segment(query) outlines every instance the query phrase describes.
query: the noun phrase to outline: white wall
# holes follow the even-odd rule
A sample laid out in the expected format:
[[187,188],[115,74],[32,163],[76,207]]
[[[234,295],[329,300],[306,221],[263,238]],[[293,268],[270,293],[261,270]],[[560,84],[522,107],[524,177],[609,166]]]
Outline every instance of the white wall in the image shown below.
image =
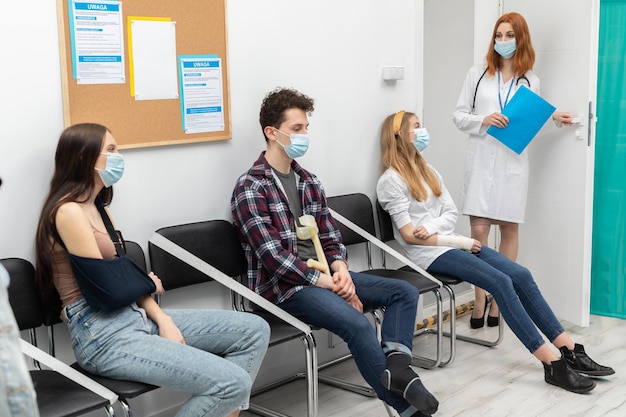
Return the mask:
[[[233,139],[228,141],[129,150],[123,151],[127,168],[123,180],[115,186],[116,196],[111,208],[117,224],[124,232],[126,238],[140,242],[145,248],[147,240],[157,227],[215,218],[229,218],[229,197],[236,177],[250,166],[265,145],[258,124],[259,106],[264,94],[278,86],[293,87],[315,98],[317,109],[311,119],[311,149],[300,162],[320,177],[329,195],[361,191],[373,197],[379,170],[379,128],[385,116],[401,108],[415,111],[421,107],[422,32],[416,22],[422,22],[422,3],[411,0],[370,1],[294,0],[250,1],[233,0],[227,2],[231,106]],[[56,8],[51,0],[34,0],[30,2],[9,2],[3,5],[3,23],[0,27],[0,80],[2,87],[0,98],[0,175],[4,181],[0,195],[0,257],[16,256],[34,260],[33,240],[39,211],[52,173],[54,149],[63,125]],[[197,291],[180,291],[166,299],[166,305],[194,305],[227,308],[223,290],[207,284],[212,297]],[[159,390],[157,395],[147,395],[133,402],[139,410],[136,415],[152,415],[185,397]],[[405,67],[405,79],[394,84],[385,83],[380,77],[381,65],[401,65]],[[62,344],[58,354],[65,360],[74,360],[68,346]],[[334,353],[324,352],[326,338],[319,336],[321,359]],[[284,373],[303,364],[303,359],[280,369]],[[268,380],[277,370],[262,371],[259,380]],[[60,340],[65,340],[65,329],[61,326],[57,332]],[[301,349],[297,341],[290,349]]]
[[[472,65],[483,63],[494,22],[500,14],[498,0],[424,0],[424,80],[423,98],[424,104],[423,121],[431,136],[431,143],[425,154],[429,162],[440,172],[451,195],[458,206],[464,164],[467,135],[455,127],[452,117],[467,72]],[[468,216],[458,216],[456,231],[467,236],[471,235]]]

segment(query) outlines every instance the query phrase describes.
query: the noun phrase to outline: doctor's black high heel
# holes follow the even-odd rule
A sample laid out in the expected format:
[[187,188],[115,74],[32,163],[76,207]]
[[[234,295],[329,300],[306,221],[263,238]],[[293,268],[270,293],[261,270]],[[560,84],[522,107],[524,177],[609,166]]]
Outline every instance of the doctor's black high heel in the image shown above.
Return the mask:
[[492,316],[490,315],[491,311],[491,309],[490,307],[489,314],[488,316],[487,314],[487,326],[490,327],[495,327],[499,326],[499,322],[500,318],[499,314],[496,316]]
[[487,310],[487,306],[488,304],[486,299],[483,313],[481,317],[479,318],[470,317],[470,326],[472,329],[476,329],[481,328],[484,326],[485,322],[484,318]]

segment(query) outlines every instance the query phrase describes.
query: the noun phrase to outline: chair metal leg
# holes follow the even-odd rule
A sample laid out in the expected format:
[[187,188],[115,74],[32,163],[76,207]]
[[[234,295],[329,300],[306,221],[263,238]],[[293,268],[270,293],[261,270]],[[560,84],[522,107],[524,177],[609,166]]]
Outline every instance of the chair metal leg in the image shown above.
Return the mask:
[[[376,392],[370,387],[348,382],[344,380],[322,374],[318,374],[319,382],[361,395],[372,398],[377,397]],[[322,365],[318,369],[320,371],[329,367],[353,358],[352,354],[348,354],[330,361]]]
[[316,343],[312,333],[310,333],[301,339],[305,347],[307,371],[307,417],[316,417],[318,412],[318,363]]
[[371,312],[372,317],[373,315],[377,337],[379,341],[382,341],[382,327],[383,315],[381,311],[377,309]]
[[360,385],[347,382],[343,380],[337,378],[324,375],[319,375],[319,382],[357,394],[368,397],[376,397],[377,395],[374,390],[368,387]]
[[435,296],[437,312],[437,323],[436,330],[427,328],[415,332],[414,336],[418,336],[422,334],[431,333],[436,333],[436,355],[435,359],[428,358],[414,354],[413,357],[412,364],[426,369],[431,369],[440,366],[442,358],[443,332],[442,327],[443,327],[442,320],[442,299],[441,292],[437,289],[432,291]]
[[133,414],[131,409],[126,399],[118,399],[119,404],[120,403],[123,413],[125,417],[133,417]]
[[[305,349],[306,372],[297,374],[292,376],[268,385],[254,392],[253,395],[257,395],[301,378],[306,378],[307,382],[307,417],[317,417],[318,411],[318,363],[316,342],[313,333],[300,337]],[[255,404],[250,403],[248,411],[255,414],[265,417],[291,417],[287,415]]]
[[[305,373],[300,373],[268,385],[255,391],[253,395],[257,395],[300,378],[307,378],[307,417],[317,417],[318,409],[318,383],[322,383],[361,395],[372,398],[377,397],[376,392],[370,387],[352,383],[337,378],[319,374],[319,371],[326,368],[351,358],[353,356],[349,354],[331,361],[321,366],[318,366],[316,343],[315,338],[311,334],[300,338],[305,346],[306,362],[307,369]],[[253,403],[250,403],[248,411],[263,417],[291,417],[289,416]],[[383,316],[379,310],[373,310],[372,314],[378,339],[380,340]]]
[[264,417],[289,417],[291,416],[272,410],[270,410],[264,407],[254,404],[250,403],[249,408],[247,411],[254,414]]
[[[377,397],[376,392],[370,387],[352,383],[337,378],[319,374],[318,376],[319,382],[361,395],[372,398]],[[373,310],[371,314],[374,320],[374,324],[378,340],[381,341],[382,325],[382,321],[383,319],[382,312],[378,310]],[[318,369],[321,370],[336,364],[352,358],[351,353],[342,357],[326,363]]]
[[[372,398],[377,397],[376,392],[370,387],[352,383],[333,377],[327,376],[322,374],[318,374],[319,382],[361,395]],[[375,330],[379,341],[381,340],[383,315],[380,310],[374,310],[369,313],[373,316]],[[339,363],[352,358],[351,353],[326,363],[317,369],[321,370]],[[332,333],[329,332],[329,338]]]
[[106,406],[105,409],[106,412],[108,417],[115,417],[115,413],[113,408],[110,404]]
[[[447,360],[442,362],[441,367],[450,365],[454,362],[456,354],[456,302],[455,295],[451,287],[445,284],[444,283],[444,287],[448,293],[449,299],[450,316],[449,349],[449,356]],[[446,335],[445,331],[443,335]]]
[[[493,347],[498,345],[502,342],[504,334],[504,330],[502,318],[500,314],[500,317],[498,329],[498,337],[492,341],[475,337],[463,335],[456,334],[455,328],[455,324],[451,321],[451,332],[444,332],[443,335],[452,339],[461,340],[467,342],[476,344],[488,347]],[[444,285],[450,296],[451,304],[451,318],[452,316],[452,311],[456,311],[456,305],[451,303],[454,297],[453,289],[448,285]]]

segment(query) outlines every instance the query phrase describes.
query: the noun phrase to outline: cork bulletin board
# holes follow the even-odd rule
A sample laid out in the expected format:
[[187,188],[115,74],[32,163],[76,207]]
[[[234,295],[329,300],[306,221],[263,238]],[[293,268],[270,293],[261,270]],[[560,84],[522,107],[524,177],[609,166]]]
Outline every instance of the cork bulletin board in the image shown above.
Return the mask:
[[72,0],[57,0],[57,10],[60,46],[64,116],[65,126],[86,122],[100,123],[110,129],[122,149],[231,139],[230,105],[227,50],[226,0],[122,0],[122,10],[124,46],[128,38],[126,23],[128,16],[165,17],[176,23],[176,55],[215,55],[221,59],[224,130],[215,132],[187,133],[183,130],[180,99],[150,100],[137,100],[131,95],[128,48],[124,48],[125,83],[119,84],[79,84],[73,75],[69,15]]

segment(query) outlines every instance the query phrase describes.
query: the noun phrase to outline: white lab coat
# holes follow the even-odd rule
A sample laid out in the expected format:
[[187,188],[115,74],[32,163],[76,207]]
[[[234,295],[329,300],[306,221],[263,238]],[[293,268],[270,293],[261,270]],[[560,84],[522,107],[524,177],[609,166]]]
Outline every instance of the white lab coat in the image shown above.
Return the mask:
[[[487,127],[481,125],[483,120],[487,115],[501,111],[498,95],[498,75],[490,76],[486,73],[481,81],[476,94],[475,107],[475,114],[471,114],[472,104],[477,83],[485,68],[482,64],[471,68],[466,77],[453,117],[456,126],[462,131],[469,134],[460,199],[460,209],[462,214],[482,217],[516,223],[524,223],[527,198],[528,178],[529,171],[527,149],[519,155],[493,137],[486,134]],[[530,71],[525,74],[529,82],[531,91],[539,94],[540,84],[539,78]],[[500,82],[500,94],[503,106],[511,83]],[[509,101],[521,85],[528,86],[524,78],[516,85],[516,77],[509,96]]]

